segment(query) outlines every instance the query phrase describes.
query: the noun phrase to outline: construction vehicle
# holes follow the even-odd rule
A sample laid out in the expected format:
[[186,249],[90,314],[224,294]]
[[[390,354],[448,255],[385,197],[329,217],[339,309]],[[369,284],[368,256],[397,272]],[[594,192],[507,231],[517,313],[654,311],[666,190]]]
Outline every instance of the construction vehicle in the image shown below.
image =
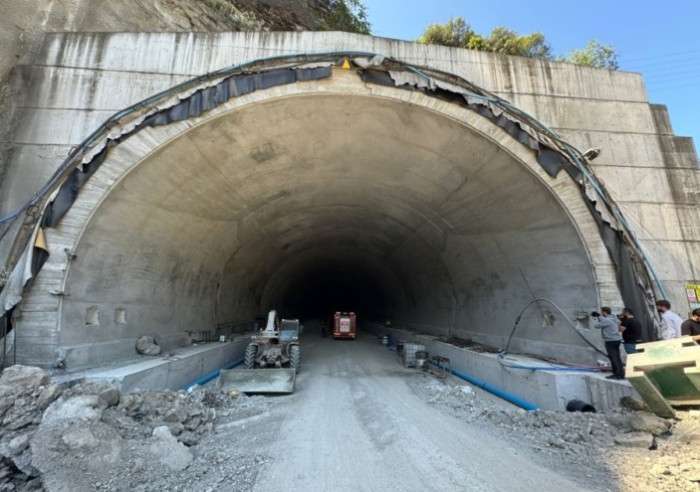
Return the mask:
[[300,324],[298,319],[277,319],[276,310],[269,313],[266,328],[253,337],[246,349],[244,363],[247,369],[271,367],[280,368],[284,366],[299,370],[301,351],[300,353],[299,338]]
[[334,339],[355,339],[357,335],[356,313],[352,312],[335,312],[332,318],[332,331]]
[[276,310],[269,311],[266,327],[252,337],[250,342],[246,348],[244,362],[245,369],[221,370],[219,381],[220,387],[234,388],[243,393],[293,393],[296,374],[300,367],[301,359],[301,350],[299,342],[300,324],[298,319],[278,319]]

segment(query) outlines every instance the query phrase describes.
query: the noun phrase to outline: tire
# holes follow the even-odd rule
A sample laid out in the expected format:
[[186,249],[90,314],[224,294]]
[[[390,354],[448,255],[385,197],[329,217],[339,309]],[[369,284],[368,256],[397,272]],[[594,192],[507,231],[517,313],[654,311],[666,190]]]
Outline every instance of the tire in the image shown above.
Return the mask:
[[246,349],[245,353],[244,364],[247,369],[255,369],[255,363],[258,349],[257,345],[249,344]]
[[289,350],[290,356],[290,367],[295,369],[297,372],[300,370],[301,356],[300,345],[292,345]]

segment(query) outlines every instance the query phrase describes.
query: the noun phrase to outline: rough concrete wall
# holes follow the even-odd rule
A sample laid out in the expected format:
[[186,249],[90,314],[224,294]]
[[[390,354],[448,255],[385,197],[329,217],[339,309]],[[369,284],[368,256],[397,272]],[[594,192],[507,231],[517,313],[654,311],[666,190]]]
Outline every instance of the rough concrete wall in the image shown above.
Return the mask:
[[603,71],[566,64],[510,57],[341,33],[225,33],[217,34],[117,34],[49,35],[38,54],[24,58],[17,80],[27,98],[19,111],[14,139],[16,151],[1,195],[17,204],[39,186],[64,154],[113,112],[186,78],[243,61],[282,53],[347,49],[372,51],[456,73],[503,96],[544,121],[580,148],[601,147],[604,153],[594,162],[595,170],[621,204],[652,258],[653,264],[669,289],[671,300],[683,313],[685,281],[697,279],[692,265],[700,260],[700,232],[698,228],[698,164],[691,140],[673,136],[667,117],[659,107],[649,104],[641,77],[633,73]]
[[605,184],[621,208],[652,262],[657,274],[663,282],[674,310],[686,317],[691,309],[686,296],[685,287],[687,283],[698,284],[700,257],[700,166],[692,138],[674,136],[665,105],[646,104],[647,116],[641,121],[643,128],[637,126],[626,131],[617,130],[599,131],[592,128],[559,130],[569,141],[580,148],[601,147],[604,153],[593,162],[594,172]]
[[45,32],[179,32],[199,31],[206,32],[252,30],[285,30],[314,29],[322,27],[324,11],[322,1],[310,0],[287,2],[280,0],[194,0],[0,0],[0,107],[0,182],[4,173],[12,148],[2,144],[9,140],[8,131],[12,127],[14,106],[11,101],[18,95],[10,92],[9,75],[21,57],[30,53],[40,45]]
[[[331,51],[343,49],[362,50],[390,55],[412,63],[427,65],[460,75],[511,100],[558,129],[573,128],[577,134],[588,129],[637,134],[641,126],[648,133],[653,131],[653,124],[642,81],[637,74],[602,71],[579,66],[404,42],[366,36],[329,32],[303,33],[140,34],[54,34],[47,37],[40,50],[23,59],[15,77],[18,97],[24,96],[16,119],[13,151],[22,154],[17,159],[34,169],[20,169],[15,163],[7,174],[2,211],[22,202],[40,185],[69,145],[78,143],[112,113],[187,78],[244,61],[286,53]],[[37,155],[38,145],[42,150],[41,156]]]
[[313,29],[318,26],[322,12],[317,2],[305,1],[297,2],[241,0],[65,0],[1,0],[0,5],[3,15],[0,19],[0,80],[4,80],[21,55],[29,49],[34,35],[49,32],[114,32],[231,31],[251,28],[277,30]]

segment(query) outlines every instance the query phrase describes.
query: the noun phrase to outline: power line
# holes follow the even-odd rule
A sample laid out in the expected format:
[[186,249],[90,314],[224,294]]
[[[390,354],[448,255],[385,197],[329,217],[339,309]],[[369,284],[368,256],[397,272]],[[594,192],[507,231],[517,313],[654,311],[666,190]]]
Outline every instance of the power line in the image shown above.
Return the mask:
[[684,78],[680,78],[660,80],[653,80],[647,82],[647,87],[655,86],[668,85],[678,84],[679,83],[691,85],[700,85],[700,82],[691,78],[686,77]]
[[625,70],[649,74],[654,73],[661,73],[680,68],[692,67],[696,67],[700,66],[700,62],[689,62],[685,63],[677,63],[673,64],[661,65],[653,67],[637,68],[624,67]]
[[654,79],[658,79],[680,77],[691,75],[700,72],[700,66],[695,67],[681,67],[677,70],[673,70],[657,72],[649,73],[642,73],[645,79],[649,80]]
[[658,63],[654,65],[649,65],[645,67],[631,67],[628,65],[624,65],[625,68],[629,70],[634,70],[639,72],[643,72],[657,70],[663,70],[664,68],[671,67],[684,66],[688,65],[693,66],[700,64],[700,58],[696,59],[695,58],[690,60],[676,60],[672,62],[664,63]]
[[696,81],[685,83],[679,80],[680,84],[672,84],[674,83],[667,84],[663,83],[657,84],[652,85],[654,86],[648,86],[649,90],[654,91],[676,89],[692,87],[696,87],[700,88],[700,82]]
[[695,66],[682,66],[675,69],[662,70],[645,72],[640,72],[646,77],[654,77],[668,75],[674,75],[674,74],[690,72],[700,69],[700,65]]
[[700,67],[688,70],[674,72],[662,73],[657,74],[649,76],[645,75],[644,80],[648,82],[651,81],[659,81],[668,80],[683,79],[687,79],[693,76],[700,76]]
[[698,50],[693,50],[681,52],[676,52],[642,57],[632,58],[626,58],[623,54],[618,57],[623,61],[627,62],[646,61],[658,59],[664,59],[675,56],[692,54],[696,54],[700,53],[700,49],[696,49]]

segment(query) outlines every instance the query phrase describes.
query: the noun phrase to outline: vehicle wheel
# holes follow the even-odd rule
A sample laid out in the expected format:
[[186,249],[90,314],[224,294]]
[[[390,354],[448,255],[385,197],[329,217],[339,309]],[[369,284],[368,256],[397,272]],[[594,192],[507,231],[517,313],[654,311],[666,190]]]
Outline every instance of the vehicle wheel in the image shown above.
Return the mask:
[[255,363],[258,349],[257,345],[249,344],[246,349],[244,363],[247,369],[255,369]]
[[300,345],[292,345],[290,348],[290,367],[295,369],[298,372],[300,369],[301,356]]

